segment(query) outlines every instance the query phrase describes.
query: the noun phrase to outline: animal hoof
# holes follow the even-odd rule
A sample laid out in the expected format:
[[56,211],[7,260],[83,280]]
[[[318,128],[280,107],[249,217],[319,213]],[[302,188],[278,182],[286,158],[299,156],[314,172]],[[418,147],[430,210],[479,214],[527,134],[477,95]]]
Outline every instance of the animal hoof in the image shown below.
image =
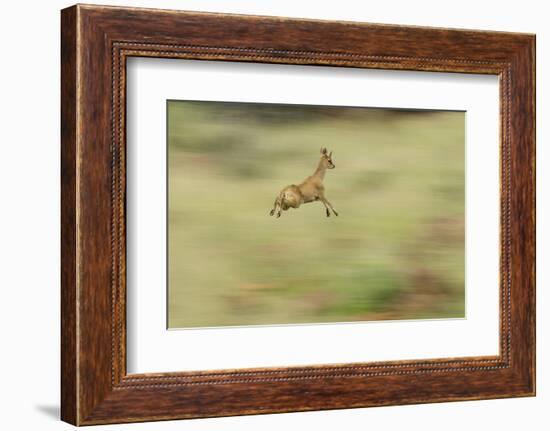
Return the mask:
[[337,216],[338,216],[338,214],[335,210],[334,212],[334,215]]
[[269,214],[271,216],[273,216],[275,211],[273,210],[271,210]]
[[326,211],[326,216],[329,217],[330,217],[330,213],[328,209]]
[[278,219],[281,215],[280,211],[278,214],[277,212],[277,217]]

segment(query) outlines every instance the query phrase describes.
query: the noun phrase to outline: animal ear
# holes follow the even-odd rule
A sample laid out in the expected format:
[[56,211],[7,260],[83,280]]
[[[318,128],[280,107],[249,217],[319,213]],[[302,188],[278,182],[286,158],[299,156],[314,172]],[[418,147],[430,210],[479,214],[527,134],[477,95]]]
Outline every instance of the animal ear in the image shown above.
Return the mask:
[[329,158],[331,158],[332,154],[332,150],[329,154]]
[[320,150],[321,154],[326,154],[327,150],[326,148],[322,147],[321,148],[321,152]]

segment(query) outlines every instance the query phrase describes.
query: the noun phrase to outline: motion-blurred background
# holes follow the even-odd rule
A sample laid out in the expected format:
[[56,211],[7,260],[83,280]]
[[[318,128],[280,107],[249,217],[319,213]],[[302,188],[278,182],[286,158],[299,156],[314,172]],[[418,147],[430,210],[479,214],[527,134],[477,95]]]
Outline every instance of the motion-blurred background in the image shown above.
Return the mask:
[[[170,328],[250,325],[464,317],[465,309],[464,224],[465,204],[465,114],[461,112],[213,102],[168,101],[168,252],[168,321]],[[285,185],[301,183],[317,166],[322,145],[332,151],[336,169],[327,171],[325,179],[326,196],[340,215],[327,218],[322,203],[316,202],[283,212],[280,219],[268,216],[275,198]]]

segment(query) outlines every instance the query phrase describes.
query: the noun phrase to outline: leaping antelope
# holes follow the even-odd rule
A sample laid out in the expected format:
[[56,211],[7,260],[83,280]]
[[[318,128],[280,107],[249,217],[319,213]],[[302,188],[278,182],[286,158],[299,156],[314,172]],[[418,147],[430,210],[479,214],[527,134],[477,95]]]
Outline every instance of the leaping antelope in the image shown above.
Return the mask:
[[270,217],[277,213],[277,218],[281,216],[281,210],[285,211],[290,208],[299,208],[302,203],[308,203],[319,200],[324,204],[326,211],[326,216],[330,218],[330,209],[336,217],[338,214],[334,209],[330,202],[325,198],[323,181],[327,169],[334,169],[335,166],[332,160],[332,151],[327,154],[327,148],[321,148],[321,157],[317,168],[313,175],[306,178],[301,184],[297,185],[292,184],[284,188],[279,194],[275,200],[273,209],[270,212]]

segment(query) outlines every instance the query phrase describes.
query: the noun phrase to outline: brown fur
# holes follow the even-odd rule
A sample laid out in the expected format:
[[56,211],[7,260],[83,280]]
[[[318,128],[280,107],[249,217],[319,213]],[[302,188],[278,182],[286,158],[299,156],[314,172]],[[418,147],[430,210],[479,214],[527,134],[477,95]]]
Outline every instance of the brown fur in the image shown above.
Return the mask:
[[301,204],[313,202],[319,200],[324,204],[327,217],[330,217],[330,209],[337,216],[339,215],[334,209],[329,201],[325,198],[324,177],[327,169],[334,169],[335,166],[332,160],[332,152],[328,153],[326,148],[321,148],[321,157],[319,163],[315,172],[298,185],[292,184],[283,188],[275,200],[273,209],[269,212],[272,217],[276,212],[278,218],[281,214],[281,211],[285,211],[291,208],[299,208]]

